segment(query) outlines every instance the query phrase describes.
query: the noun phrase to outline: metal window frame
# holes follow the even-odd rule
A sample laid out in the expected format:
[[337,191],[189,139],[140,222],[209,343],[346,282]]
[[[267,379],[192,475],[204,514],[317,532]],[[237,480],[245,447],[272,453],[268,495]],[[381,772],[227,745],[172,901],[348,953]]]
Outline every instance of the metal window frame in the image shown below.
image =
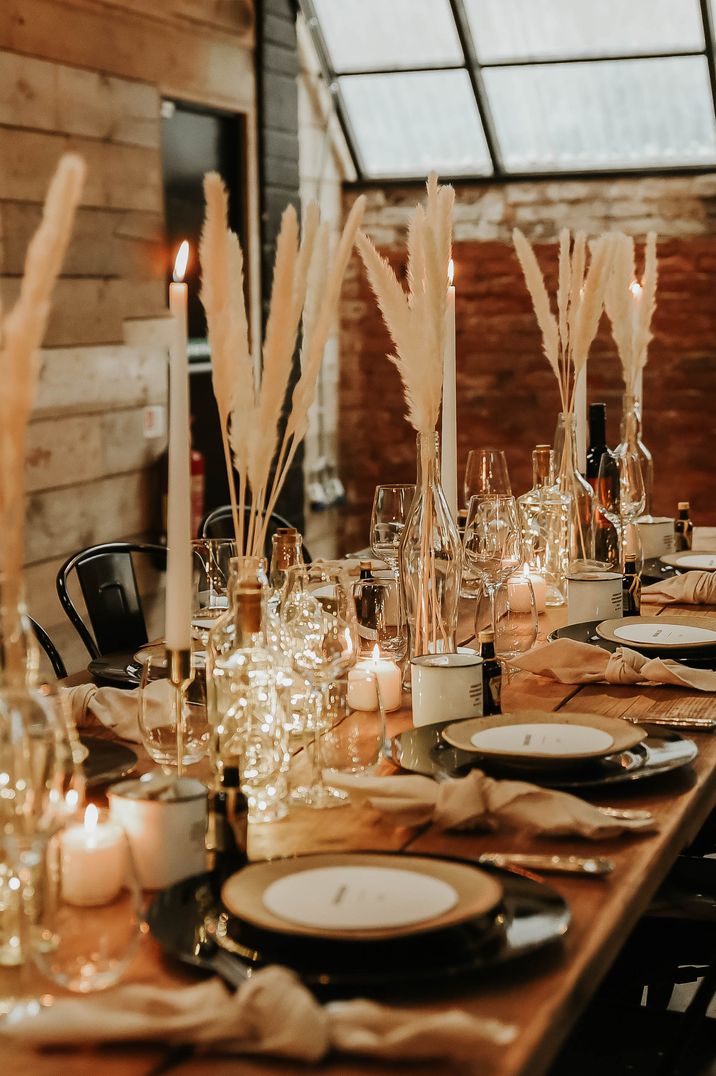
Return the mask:
[[430,64],[386,67],[378,66],[335,71],[313,0],[299,0],[299,5],[306,19],[325,79],[335,102],[337,114],[358,178],[346,186],[355,187],[407,186],[424,183],[424,175],[379,177],[367,173],[355,132],[339,84],[339,78],[378,74],[393,75],[439,71],[465,70],[469,78],[492,166],[491,174],[442,176],[445,181],[480,186],[492,183],[532,180],[610,178],[646,176],[692,175],[716,171],[716,164],[653,166],[576,170],[511,171],[505,167],[482,72],[488,69],[511,67],[539,67],[548,65],[697,57],[706,57],[712,106],[716,123],[716,29],[708,0],[699,0],[704,48],[678,51],[640,52],[552,57],[537,59],[517,58],[480,62],[463,0],[448,0],[463,56],[463,63]]

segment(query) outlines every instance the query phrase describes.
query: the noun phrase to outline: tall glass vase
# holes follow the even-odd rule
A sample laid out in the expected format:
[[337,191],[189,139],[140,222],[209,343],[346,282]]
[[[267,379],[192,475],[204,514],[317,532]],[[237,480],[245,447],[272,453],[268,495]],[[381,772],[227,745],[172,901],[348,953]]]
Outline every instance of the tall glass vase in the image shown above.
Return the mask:
[[594,491],[580,471],[577,458],[575,414],[562,412],[559,416],[554,441],[555,466],[557,473],[556,485],[561,493],[571,496],[569,535],[569,540],[562,552],[565,563],[565,575],[570,561],[590,559],[594,559],[594,522],[595,514]]
[[634,395],[625,394],[622,399],[622,415],[620,431],[620,443],[614,453],[618,456],[623,455],[628,451],[635,451],[639,459],[646,495],[645,514],[650,514],[652,510],[653,478],[653,460],[650,452],[643,442],[642,433],[641,401]]
[[458,531],[449,509],[440,481],[439,464],[439,440],[436,432],[417,435],[417,473],[416,490],[403,533],[399,554],[401,578],[409,631],[409,650],[411,658],[419,654],[455,652],[456,646],[457,618],[462,566],[462,549]]

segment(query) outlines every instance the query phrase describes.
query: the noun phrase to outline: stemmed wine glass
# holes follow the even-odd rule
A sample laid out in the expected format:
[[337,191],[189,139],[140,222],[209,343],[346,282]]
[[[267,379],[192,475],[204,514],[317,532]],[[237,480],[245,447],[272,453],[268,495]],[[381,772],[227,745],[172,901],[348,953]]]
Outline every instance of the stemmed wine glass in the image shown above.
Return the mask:
[[468,455],[464,483],[464,505],[469,505],[471,497],[486,495],[503,495],[510,496],[512,492],[506,459],[503,451],[489,448],[480,448],[470,451]]
[[502,661],[509,680],[510,670],[510,660],[532,648],[536,642],[538,631],[538,617],[536,601],[533,587],[529,577],[516,575],[496,587],[494,609],[495,656]]
[[495,591],[498,585],[509,577],[521,563],[521,532],[518,509],[514,497],[501,495],[472,496],[469,503],[464,538],[464,548],[465,564],[469,572],[480,579],[490,601],[490,619],[494,629],[495,623]]
[[340,570],[328,564],[316,562],[310,565],[295,565],[288,570],[285,595],[281,608],[281,620],[285,646],[294,667],[316,690],[312,698],[320,697],[320,707],[314,721],[313,765],[310,785],[293,789],[291,795],[293,800],[314,808],[326,808],[340,805],[348,800],[348,793],[324,784],[321,751],[321,733],[330,728],[332,721],[330,684],[348,671],[355,663],[358,651],[358,638],[354,600],[349,586]]
[[373,556],[387,563],[397,578],[398,572],[400,544],[403,532],[415,491],[415,485],[403,484],[399,485],[377,485],[375,492],[371,517],[370,546]]
[[619,561],[622,573],[624,569],[625,543],[626,528],[645,511],[646,494],[638,452],[627,449],[618,453],[604,452],[600,460],[596,488],[597,501],[601,510],[606,517],[616,528],[619,540]]

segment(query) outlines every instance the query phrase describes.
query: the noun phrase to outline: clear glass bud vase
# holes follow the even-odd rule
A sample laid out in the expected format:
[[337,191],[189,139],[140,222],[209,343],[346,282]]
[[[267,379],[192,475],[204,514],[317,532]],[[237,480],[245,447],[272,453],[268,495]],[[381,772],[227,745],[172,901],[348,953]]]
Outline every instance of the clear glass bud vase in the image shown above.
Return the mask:
[[623,455],[628,451],[635,451],[640,462],[646,497],[644,514],[651,514],[652,508],[653,480],[653,460],[650,452],[642,440],[641,402],[635,395],[625,394],[622,399],[622,416],[620,430],[620,443],[615,452],[616,457]]
[[417,440],[417,473],[416,490],[402,536],[399,558],[402,584],[409,630],[410,657],[428,653],[455,652],[456,646],[457,618],[462,566],[462,549],[459,534],[440,484],[439,463],[439,441],[437,433],[419,434]]
[[559,415],[554,442],[555,467],[557,472],[556,487],[563,493],[571,496],[569,535],[567,547],[563,551],[565,574],[568,570],[569,562],[576,560],[590,560],[594,558],[594,524],[595,512],[594,491],[579,470],[577,455],[575,415],[563,412]]

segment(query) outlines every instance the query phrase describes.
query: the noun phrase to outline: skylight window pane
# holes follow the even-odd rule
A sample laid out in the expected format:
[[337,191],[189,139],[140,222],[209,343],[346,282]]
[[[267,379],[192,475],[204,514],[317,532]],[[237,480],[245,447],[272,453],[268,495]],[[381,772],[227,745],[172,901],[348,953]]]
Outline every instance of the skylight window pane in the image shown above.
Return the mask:
[[578,58],[704,50],[703,29],[698,0],[466,0],[466,6],[479,60],[484,63],[523,59]]
[[716,133],[705,57],[647,60],[632,60],[484,69],[483,73],[505,167],[512,172],[633,168],[713,164],[716,160]]
[[433,168],[443,175],[490,174],[491,165],[473,93],[466,70],[397,74],[345,76],[339,79],[339,85],[362,163],[364,174],[374,177],[423,177]]
[[463,63],[463,56],[448,0],[314,0],[314,5],[333,68],[337,72],[440,66]]

